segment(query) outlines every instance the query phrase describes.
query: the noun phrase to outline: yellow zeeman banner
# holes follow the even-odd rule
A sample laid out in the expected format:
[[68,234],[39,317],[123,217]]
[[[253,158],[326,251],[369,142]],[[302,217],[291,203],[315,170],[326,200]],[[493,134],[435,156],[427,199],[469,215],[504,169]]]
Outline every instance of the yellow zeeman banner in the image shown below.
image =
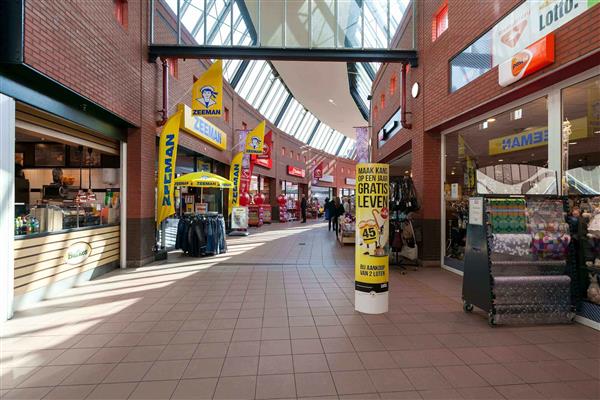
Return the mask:
[[157,206],[157,228],[161,222],[169,216],[175,213],[174,200],[174,184],[179,130],[182,113],[183,112],[179,111],[169,118],[164,126],[160,136],[158,164],[158,172],[157,191],[158,195]]
[[389,194],[389,164],[361,163],[356,166],[356,237],[355,260],[355,291],[371,293],[382,293],[388,291],[389,247],[389,220],[388,216]]
[[264,137],[265,133],[266,122],[263,120],[260,124],[255,127],[252,131],[247,134],[246,139],[245,149],[244,154],[255,154],[259,155],[263,154]]
[[192,91],[192,112],[194,116],[213,117],[222,117],[223,81],[222,60],[216,60],[198,80],[193,84]]
[[242,160],[244,155],[243,152],[238,152],[233,158],[231,163],[230,176],[229,180],[233,183],[233,187],[229,190],[229,213],[231,213],[233,208],[239,206],[239,195],[242,165]]

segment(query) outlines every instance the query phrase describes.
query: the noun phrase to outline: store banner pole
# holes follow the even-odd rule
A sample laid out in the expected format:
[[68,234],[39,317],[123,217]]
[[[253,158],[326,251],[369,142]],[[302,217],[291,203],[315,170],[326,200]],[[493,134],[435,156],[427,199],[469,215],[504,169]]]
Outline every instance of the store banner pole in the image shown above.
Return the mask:
[[355,310],[372,315],[388,312],[389,241],[389,214],[388,210],[389,198],[389,164],[359,163],[356,167],[356,244],[355,251]]

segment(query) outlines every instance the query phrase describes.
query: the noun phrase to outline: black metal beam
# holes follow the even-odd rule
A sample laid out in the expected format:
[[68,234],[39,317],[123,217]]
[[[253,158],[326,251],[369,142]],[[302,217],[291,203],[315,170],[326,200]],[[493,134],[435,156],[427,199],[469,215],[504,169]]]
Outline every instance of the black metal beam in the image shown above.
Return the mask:
[[218,58],[223,59],[295,61],[318,61],[341,62],[368,62],[407,63],[414,67],[418,65],[417,50],[373,49],[355,49],[351,48],[335,49],[305,48],[244,47],[240,46],[209,46],[187,45],[155,45],[149,45],[149,57],[152,62],[159,57],[163,57],[187,59],[207,59]]

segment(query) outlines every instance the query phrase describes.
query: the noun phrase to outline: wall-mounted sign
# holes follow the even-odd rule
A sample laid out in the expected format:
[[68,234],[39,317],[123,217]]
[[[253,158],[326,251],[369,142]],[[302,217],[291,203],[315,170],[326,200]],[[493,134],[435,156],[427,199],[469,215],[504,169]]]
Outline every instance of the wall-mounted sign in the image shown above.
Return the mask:
[[322,180],[323,174],[323,162],[321,162],[315,166],[313,172],[313,178]]
[[383,128],[379,131],[378,136],[378,147],[383,146],[387,140],[388,140],[398,133],[401,129],[400,118],[401,120],[401,110],[399,109],[388,121]]
[[304,178],[305,176],[305,169],[289,165],[287,167],[287,172],[289,175]]
[[334,181],[334,176],[332,175],[322,175],[322,177],[318,179],[320,180],[318,181],[322,182],[333,183]]
[[211,165],[210,161],[197,160],[197,172],[211,172]]
[[554,34],[550,34],[539,40],[525,49],[517,53],[509,59],[501,63],[498,68],[499,84],[505,87],[553,63],[554,61]]
[[184,104],[178,104],[178,110],[183,110],[183,117],[181,121],[180,129],[196,137],[220,150],[226,150],[227,146],[227,137],[226,133],[204,118],[199,116],[193,116],[190,108]]
[[346,185],[355,185],[356,183],[356,179],[354,178],[346,178],[345,181]]
[[72,265],[77,265],[81,264],[90,256],[92,252],[92,248],[90,244],[86,242],[78,242],[69,246],[66,250],[64,254],[64,260],[67,264]]
[[514,55],[530,45],[586,11],[595,5],[600,4],[599,0],[527,0],[495,25],[492,30],[492,55],[493,67],[509,59]]
[[233,207],[232,211],[231,228],[234,229],[248,229],[248,207]]

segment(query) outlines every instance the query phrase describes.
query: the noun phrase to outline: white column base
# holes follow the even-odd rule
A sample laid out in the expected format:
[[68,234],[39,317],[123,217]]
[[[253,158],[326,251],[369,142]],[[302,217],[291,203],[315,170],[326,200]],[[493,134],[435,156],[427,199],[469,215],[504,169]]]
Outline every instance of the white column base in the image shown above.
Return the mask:
[[369,314],[380,314],[388,312],[388,303],[389,305],[388,297],[389,291],[381,293],[368,293],[359,291],[355,291],[355,310],[362,313]]

